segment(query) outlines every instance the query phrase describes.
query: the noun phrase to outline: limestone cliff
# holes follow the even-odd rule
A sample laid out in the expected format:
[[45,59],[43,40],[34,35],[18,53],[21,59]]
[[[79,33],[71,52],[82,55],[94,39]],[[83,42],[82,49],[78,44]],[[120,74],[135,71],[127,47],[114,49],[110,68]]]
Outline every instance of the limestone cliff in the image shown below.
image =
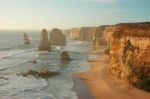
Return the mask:
[[93,38],[93,34],[96,28],[97,27],[82,27],[80,31],[79,40],[91,41]]
[[51,31],[49,36],[49,40],[52,45],[66,45],[66,37],[62,32],[62,31],[56,28],[53,28],[55,29],[51,29],[53,30]]
[[40,36],[40,41],[39,50],[44,51],[50,51],[51,49],[51,48],[48,38],[48,33],[46,29],[43,29]]
[[103,38],[103,33],[105,29],[107,26],[101,26],[97,27],[85,27],[77,28],[73,28],[69,30],[66,30],[65,34],[70,38],[72,39],[86,41],[92,41],[94,46],[105,45],[106,45],[106,41],[104,37]]
[[115,25],[112,25],[105,27],[105,29],[103,33],[103,37],[107,43],[108,47],[110,43],[109,42],[110,38],[113,33],[115,29]]
[[96,27],[93,32],[92,35],[93,38],[92,42],[93,40],[93,45],[96,46],[103,46],[107,44],[107,43],[104,37],[104,33],[105,29],[109,26],[98,26],[100,27]]
[[30,45],[30,41],[28,36],[25,32],[24,34],[24,45]]
[[70,32],[68,37],[72,39],[78,39],[76,40],[80,39],[80,33],[81,29],[79,28],[73,28],[69,30],[71,31]]
[[66,32],[66,36],[67,34],[69,38],[77,40],[89,41],[92,40],[92,36],[93,32],[95,29],[95,27],[82,27],[80,28],[74,28],[70,29],[70,33]]
[[138,86],[137,84],[143,80],[149,78],[150,76],[150,23],[129,23],[127,24],[119,24],[115,25],[110,28],[109,29],[111,34],[109,39],[110,47],[110,56],[111,72],[119,78],[124,79],[126,79],[131,83],[136,86]]

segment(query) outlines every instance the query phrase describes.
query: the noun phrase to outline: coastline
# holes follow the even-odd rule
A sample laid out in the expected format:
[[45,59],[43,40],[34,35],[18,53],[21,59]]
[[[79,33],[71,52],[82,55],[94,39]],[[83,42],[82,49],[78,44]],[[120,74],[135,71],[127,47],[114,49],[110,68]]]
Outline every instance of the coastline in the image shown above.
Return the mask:
[[150,95],[150,93],[146,92],[142,90],[140,90],[127,83],[126,81],[115,78],[110,72],[109,56],[105,54],[104,53],[105,48],[99,48],[101,49],[98,54],[99,54],[99,57],[97,59],[91,60],[90,59],[89,63],[91,67],[90,71],[79,73],[75,74],[82,80],[83,80],[88,87],[91,93],[91,94],[94,98],[95,99],[135,99],[149,99]]
[[94,99],[91,94],[90,91],[90,90],[83,80],[82,80],[78,77],[77,76],[73,76],[74,86],[72,90],[76,92],[78,97],[78,99]]

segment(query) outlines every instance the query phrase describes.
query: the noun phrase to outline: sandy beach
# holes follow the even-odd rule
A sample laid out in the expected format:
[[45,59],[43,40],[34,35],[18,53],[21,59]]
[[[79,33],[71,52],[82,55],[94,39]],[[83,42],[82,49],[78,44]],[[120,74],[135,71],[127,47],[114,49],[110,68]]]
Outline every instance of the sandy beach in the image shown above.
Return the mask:
[[150,97],[150,93],[146,92],[142,90],[137,89],[129,84],[123,80],[120,80],[114,77],[110,72],[109,56],[103,53],[105,49],[106,48],[102,47],[99,53],[99,57],[97,59],[89,61],[90,65],[91,65],[91,69],[90,70],[86,72],[76,74],[87,84],[87,85],[89,88],[91,93],[94,98],[95,99],[149,99]]

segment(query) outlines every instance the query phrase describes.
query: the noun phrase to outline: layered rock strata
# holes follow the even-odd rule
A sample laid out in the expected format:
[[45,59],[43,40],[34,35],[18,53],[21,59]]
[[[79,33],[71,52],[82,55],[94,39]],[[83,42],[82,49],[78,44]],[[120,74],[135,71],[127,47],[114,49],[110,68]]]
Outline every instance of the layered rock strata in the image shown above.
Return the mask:
[[104,33],[105,29],[109,26],[98,26],[100,27],[96,27],[93,32],[92,35],[93,39],[92,39],[94,47],[95,46],[103,46],[107,45],[107,43],[104,37]]
[[82,27],[80,28],[74,28],[70,29],[69,34],[67,31],[66,35],[67,34],[69,38],[77,40],[89,41],[92,40],[92,36],[93,32],[95,29],[95,27]]
[[150,78],[150,23],[129,23],[127,24],[118,24],[112,27],[111,28],[109,32],[111,32],[110,39],[109,37],[110,49],[110,56],[111,72],[119,78],[128,80],[131,83],[136,86],[138,86],[137,84],[142,81],[148,78]]
[[65,34],[70,38],[72,39],[84,41],[92,41],[94,46],[106,45],[106,41],[103,35],[103,31],[104,33],[105,29],[107,26],[100,26],[98,27],[87,27],[75,28],[69,29],[71,30],[66,30]]

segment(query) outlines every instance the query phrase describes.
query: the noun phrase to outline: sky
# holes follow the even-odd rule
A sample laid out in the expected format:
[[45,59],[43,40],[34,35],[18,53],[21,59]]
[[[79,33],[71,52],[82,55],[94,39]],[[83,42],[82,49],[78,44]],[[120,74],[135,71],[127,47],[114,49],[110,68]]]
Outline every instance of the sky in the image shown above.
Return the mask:
[[57,28],[66,29],[74,27],[92,26],[96,26],[113,24],[125,22],[137,22],[150,21],[150,0],[0,0],[0,30],[39,30],[43,28],[49,29],[53,28]]

